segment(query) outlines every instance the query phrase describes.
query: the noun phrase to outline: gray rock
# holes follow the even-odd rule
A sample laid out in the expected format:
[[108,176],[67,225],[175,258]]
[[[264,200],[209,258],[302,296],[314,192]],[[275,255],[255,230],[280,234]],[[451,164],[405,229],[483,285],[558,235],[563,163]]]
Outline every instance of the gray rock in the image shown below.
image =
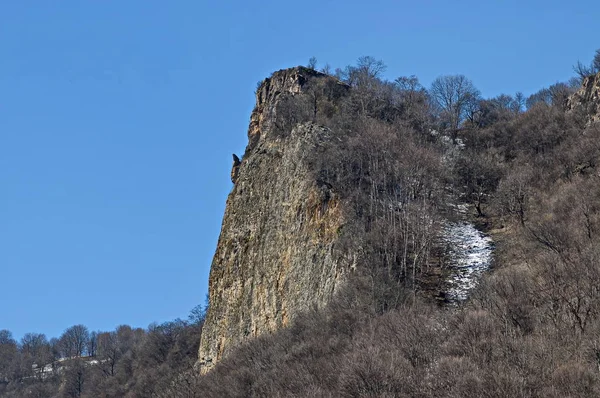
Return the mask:
[[580,110],[586,113],[589,117],[590,124],[592,123],[600,121],[600,73],[589,76],[584,79],[582,86],[579,90],[568,98],[567,103],[567,110]]
[[347,277],[350,266],[346,256],[342,256],[333,250],[344,220],[343,204],[338,195],[330,186],[318,180],[310,156],[324,142],[329,140],[330,130],[310,122],[304,122],[283,133],[277,131],[274,122],[281,97],[303,95],[303,86],[311,79],[331,79],[336,84],[341,84],[335,78],[301,67],[276,72],[257,89],[257,103],[252,115],[248,134],[249,142],[241,163],[234,160],[232,179],[235,184],[228,198],[220,236],[211,267],[209,282],[209,307],[202,333],[197,365],[203,373],[243,341],[284,327],[301,311],[325,305]]

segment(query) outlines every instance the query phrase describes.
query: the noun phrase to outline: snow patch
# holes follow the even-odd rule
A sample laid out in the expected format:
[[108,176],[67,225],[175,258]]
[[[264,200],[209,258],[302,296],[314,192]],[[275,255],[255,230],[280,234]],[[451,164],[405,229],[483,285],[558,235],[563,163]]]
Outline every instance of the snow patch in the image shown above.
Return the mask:
[[444,293],[448,301],[455,303],[466,300],[469,293],[477,284],[480,278],[485,271],[489,269],[492,260],[493,248],[493,240],[478,230],[470,223],[462,221],[460,222],[447,222],[443,229],[443,240],[449,260],[448,268],[450,269],[450,276],[448,280],[448,287]]

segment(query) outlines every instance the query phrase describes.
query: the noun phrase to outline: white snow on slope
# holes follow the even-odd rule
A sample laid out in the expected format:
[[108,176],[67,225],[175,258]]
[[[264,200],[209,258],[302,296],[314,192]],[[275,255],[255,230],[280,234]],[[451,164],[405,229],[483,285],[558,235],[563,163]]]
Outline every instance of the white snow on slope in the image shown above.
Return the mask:
[[492,239],[485,235],[474,227],[471,223],[462,221],[458,222],[449,222],[444,226],[443,239],[449,259],[450,276],[448,282],[449,288],[444,292],[448,301],[456,303],[465,300],[468,296],[469,292],[476,286],[481,276],[490,266],[492,258],[493,248],[493,243]]

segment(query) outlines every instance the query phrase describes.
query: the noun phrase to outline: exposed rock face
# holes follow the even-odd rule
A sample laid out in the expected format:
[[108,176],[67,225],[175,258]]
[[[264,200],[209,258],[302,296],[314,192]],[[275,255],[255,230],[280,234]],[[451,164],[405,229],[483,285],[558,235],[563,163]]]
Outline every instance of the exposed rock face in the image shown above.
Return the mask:
[[233,161],[231,173],[231,180],[234,185],[237,180],[239,169],[241,162],[237,155],[233,154],[232,157],[233,157]]
[[600,121],[600,73],[589,76],[584,79],[581,90],[580,89],[567,100],[567,110],[583,110],[590,118],[590,122],[595,122]]
[[228,198],[219,241],[211,268],[209,283],[209,308],[202,334],[198,364],[203,372],[208,370],[234,347],[246,339],[274,331],[286,325],[296,314],[313,306],[325,305],[347,277],[350,264],[348,257],[337,254],[333,249],[344,221],[344,206],[339,197],[328,184],[319,180],[310,159],[332,137],[329,130],[310,122],[297,124],[288,131],[281,130],[276,123],[280,102],[285,98],[303,96],[305,84],[312,79],[324,79],[328,84],[342,85],[333,78],[305,68],[300,67],[276,72],[257,89],[257,103],[252,115],[248,134],[249,142],[241,162],[235,165],[235,184]]

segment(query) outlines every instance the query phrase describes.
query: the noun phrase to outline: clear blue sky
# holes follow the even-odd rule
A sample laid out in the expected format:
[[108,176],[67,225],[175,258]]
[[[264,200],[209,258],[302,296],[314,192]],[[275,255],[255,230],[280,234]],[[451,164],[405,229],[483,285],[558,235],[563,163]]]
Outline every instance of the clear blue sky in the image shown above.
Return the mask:
[[205,300],[210,262],[216,245],[227,195],[232,187],[229,178],[232,152],[242,155],[257,81],[278,69],[306,63],[311,55],[338,68],[353,63],[360,55],[370,55],[388,64],[387,78],[416,74],[426,87],[439,74],[464,73],[487,96],[522,91],[527,94],[572,76],[572,65],[579,59],[588,63],[599,44],[600,3],[596,1],[311,1],[294,2],[268,1],[89,1],[71,0],[31,2],[0,0],[0,328],[10,329],[18,339],[26,332],[39,332],[58,337],[65,328],[82,322],[92,330],[110,330],[120,324],[145,327],[151,322],[186,317],[190,309]]

